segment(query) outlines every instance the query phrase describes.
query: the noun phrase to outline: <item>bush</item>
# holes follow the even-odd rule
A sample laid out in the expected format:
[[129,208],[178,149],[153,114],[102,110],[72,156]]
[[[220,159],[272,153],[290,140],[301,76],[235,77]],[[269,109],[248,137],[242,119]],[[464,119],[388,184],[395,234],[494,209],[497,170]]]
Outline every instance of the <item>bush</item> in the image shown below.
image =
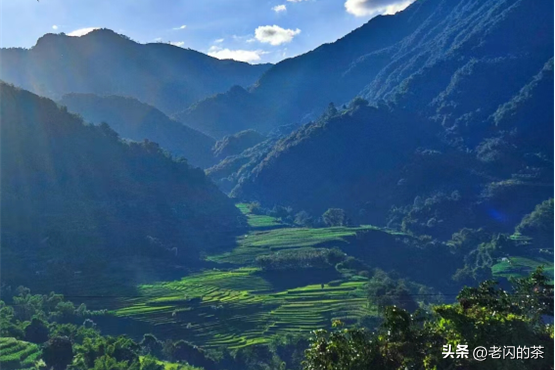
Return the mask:
[[140,369],[143,370],[164,370],[164,365],[160,364],[155,358],[149,355],[146,355],[142,360]]
[[40,344],[44,343],[48,340],[49,332],[46,322],[34,316],[31,321],[25,328],[25,340],[29,342]]
[[344,210],[339,208],[330,208],[322,215],[322,219],[326,226],[330,227],[337,226],[347,226],[349,222],[346,214]]
[[523,218],[520,224],[516,227],[515,231],[526,236],[532,237],[534,242],[540,246],[545,247],[551,247],[552,249],[553,244],[554,224],[553,220],[554,212],[554,201],[553,198],[545,201],[535,207],[534,211]]
[[71,363],[73,359],[73,354],[72,343],[68,337],[53,337],[44,345],[42,357],[44,361],[48,368],[52,368],[55,370],[61,370],[66,369],[67,365]]
[[312,227],[314,223],[314,221],[312,217],[305,211],[300,211],[295,215],[294,222],[297,225],[305,227]]
[[366,270],[369,268],[364,262],[359,259],[349,256],[342,262],[336,265],[336,269],[339,270],[346,270],[361,271]]

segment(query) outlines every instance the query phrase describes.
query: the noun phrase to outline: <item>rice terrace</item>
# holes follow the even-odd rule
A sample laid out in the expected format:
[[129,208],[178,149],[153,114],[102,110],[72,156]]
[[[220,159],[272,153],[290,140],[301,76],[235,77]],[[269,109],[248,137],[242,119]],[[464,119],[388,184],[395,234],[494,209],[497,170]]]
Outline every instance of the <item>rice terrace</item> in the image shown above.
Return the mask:
[[198,345],[209,347],[224,346],[234,348],[269,341],[273,335],[308,331],[330,326],[335,318],[349,323],[363,316],[377,315],[376,308],[368,305],[367,295],[365,287],[366,278],[349,274],[347,270],[342,274],[324,271],[323,276],[305,276],[313,272],[300,272],[296,281],[312,283],[280,289],[283,282],[274,281],[259,268],[252,266],[256,257],[278,251],[295,251],[316,250],[319,246],[347,244],[345,237],[354,236],[357,230],[371,229],[371,226],[354,228],[338,227],[317,229],[287,228],[272,217],[250,214],[244,205],[238,204],[239,208],[247,215],[252,232],[240,238],[238,247],[230,253],[206,257],[209,260],[227,265],[234,264],[237,268],[208,270],[185,277],[181,281],[162,282],[139,286],[139,297],[118,302],[122,307],[113,312],[119,317],[130,318],[151,324],[155,333],[177,334]]
[[[117,317],[131,319],[150,326],[154,333],[161,336],[182,338],[202,347],[211,348],[224,346],[231,349],[270,341],[277,335],[309,332],[317,329],[330,327],[334,319],[347,323],[354,323],[363,318],[379,317],[377,306],[370,305],[367,296],[367,277],[356,275],[356,270],[340,269],[287,271],[291,279],[273,279],[271,273],[256,266],[257,257],[278,253],[319,251],[325,247],[339,247],[348,252],[351,239],[360,231],[372,230],[391,237],[410,237],[405,234],[371,226],[315,228],[300,228],[288,227],[275,218],[269,216],[252,214],[245,204],[237,204],[238,208],[247,216],[251,232],[238,238],[238,246],[230,252],[207,256],[206,260],[222,266],[194,273],[179,280],[140,285],[138,289],[138,297],[123,298],[114,303],[120,308],[110,311]],[[493,266],[492,272],[497,276],[504,276],[503,262]],[[543,263],[549,265],[546,261],[532,262],[534,267]],[[527,260],[515,257],[515,261]]]

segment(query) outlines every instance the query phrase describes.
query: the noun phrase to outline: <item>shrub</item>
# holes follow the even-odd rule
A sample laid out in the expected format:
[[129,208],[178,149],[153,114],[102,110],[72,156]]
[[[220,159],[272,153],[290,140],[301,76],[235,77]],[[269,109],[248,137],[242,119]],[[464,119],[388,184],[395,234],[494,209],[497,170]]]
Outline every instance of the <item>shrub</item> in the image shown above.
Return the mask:
[[344,226],[348,225],[348,221],[347,216],[344,210],[339,208],[330,208],[321,216],[325,225],[330,227],[337,226]]

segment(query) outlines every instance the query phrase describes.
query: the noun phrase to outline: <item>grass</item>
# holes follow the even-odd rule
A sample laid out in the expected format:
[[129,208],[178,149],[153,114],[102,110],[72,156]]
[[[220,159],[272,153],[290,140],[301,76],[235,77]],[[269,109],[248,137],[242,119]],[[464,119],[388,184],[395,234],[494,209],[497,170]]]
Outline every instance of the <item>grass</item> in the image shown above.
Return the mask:
[[14,338],[0,338],[0,369],[4,370],[27,369],[34,369],[37,361],[41,353],[39,347],[36,345],[28,342],[20,341]]
[[252,264],[258,255],[262,255],[269,254],[277,251],[289,249],[301,249],[348,244],[347,238],[355,236],[357,231],[375,229],[373,226],[362,226],[360,227],[341,227],[319,228],[283,228],[264,231],[254,231],[242,237],[238,238],[238,246],[232,251],[218,255],[207,257],[207,260],[220,263],[228,263],[240,265]]
[[543,264],[546,275],[551,277],[553,282],[554,270],[554,265],[552,261],[541,259],[534,259],[523,257],[509,257],[506,261],[502,261],[492,266],[492,274],[496,277],[503,277],[507,278],[512,277],[526,277],[538,267]]
[[241,203],[236,205],[239,210],[247,216],[247,221],[249,226],[253,229],[268,229],[275,228],[284,227],[285,225],[275,218],[270,216],[252,214],[249,209],[247,204]]
[[374,226],[320,228],[316,229],[288,227],[273,217],[251,214],[246,204],[236,205],[248,218],[251,231],[237,240],[238,246],[230,252],[206,257],[210,261],[218,263],[229,270],[206,270],[177,281],[168,281],[138,286],[138,297],[121,300],[112,312],[119,317],[131,318],[150,325],[155,335],[177,339],[185,339],[204,348],[225,347],[232,349],[259,343],[267,343],[275,336],[288,333],[308,332],[320,328],[329,328],[333,319],[342,319],[349,322],[368,315],[377,316],[376,308],[368,304],[366,292],[366,279],[342,276],[342,282],[322,287],[320,283],[341,278],[336,271],[316,271],[310,272],[296,271],[275,275],[264,273],[253,265],[256,257],[282,250],[307,249],[345,245],[361,230],[376,230]]
[[363,281],[346,282],[337,286],[309,285],[281,291],[272,291],[272,285],[259,275],[259,270],[251,267],[230,271],[208,271],[176,281],[140,286],[141,298],[128,302],[129,306],[114,312],[117,316],[132,318],[152,324],[157,333],[187,339],[198,345],[209,348],[223,346],[230,348],[237,348],[257,343],[266,343],[275,335],[296,332],[307,332],[318,328],[329,327],[333,319],[342,318],[356,318],[365,315],[376,315],[375,309],[367,305],[366,295]]
[[[158,360],[157,363],[164,366],[164,370],[203,370],[186,364],[182,364],[163,361]],[[140,356],[140,360],[142,364],[144,356]]]

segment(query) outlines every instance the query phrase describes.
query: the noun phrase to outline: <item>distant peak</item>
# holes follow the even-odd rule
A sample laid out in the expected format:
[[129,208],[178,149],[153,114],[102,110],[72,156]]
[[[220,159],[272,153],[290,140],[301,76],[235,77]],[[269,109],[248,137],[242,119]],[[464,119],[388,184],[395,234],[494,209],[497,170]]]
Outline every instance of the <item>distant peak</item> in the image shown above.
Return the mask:
[[[116,40],[131,40],[129,37],[122,34],[120,34],[110,29],[106,28],[93,28],[93,29],[87,32],[80,37],[87,38],[100,38]],[[67,34],[70,35],[71,37],[71,34]]]
[[55,46],[66,42],[69,38],[81,39],[100,38],[106,40],[114,40],[118,41],[123,40],[132,40],[123,34],[119,34],[112,30],[107,28],[98,28],[92,27],[88,28],[78,29],[67,34],[63,33],[48,33],[40,37],[37,41],[35,47],[41,48],[42,46],[49,47]]
[[67,36],[63,33],[56,34],[52,33],[47,33],[42,36],[38,39],[34,48],[40,48],[44,46],[51,46],[56,45],[62,43]]

